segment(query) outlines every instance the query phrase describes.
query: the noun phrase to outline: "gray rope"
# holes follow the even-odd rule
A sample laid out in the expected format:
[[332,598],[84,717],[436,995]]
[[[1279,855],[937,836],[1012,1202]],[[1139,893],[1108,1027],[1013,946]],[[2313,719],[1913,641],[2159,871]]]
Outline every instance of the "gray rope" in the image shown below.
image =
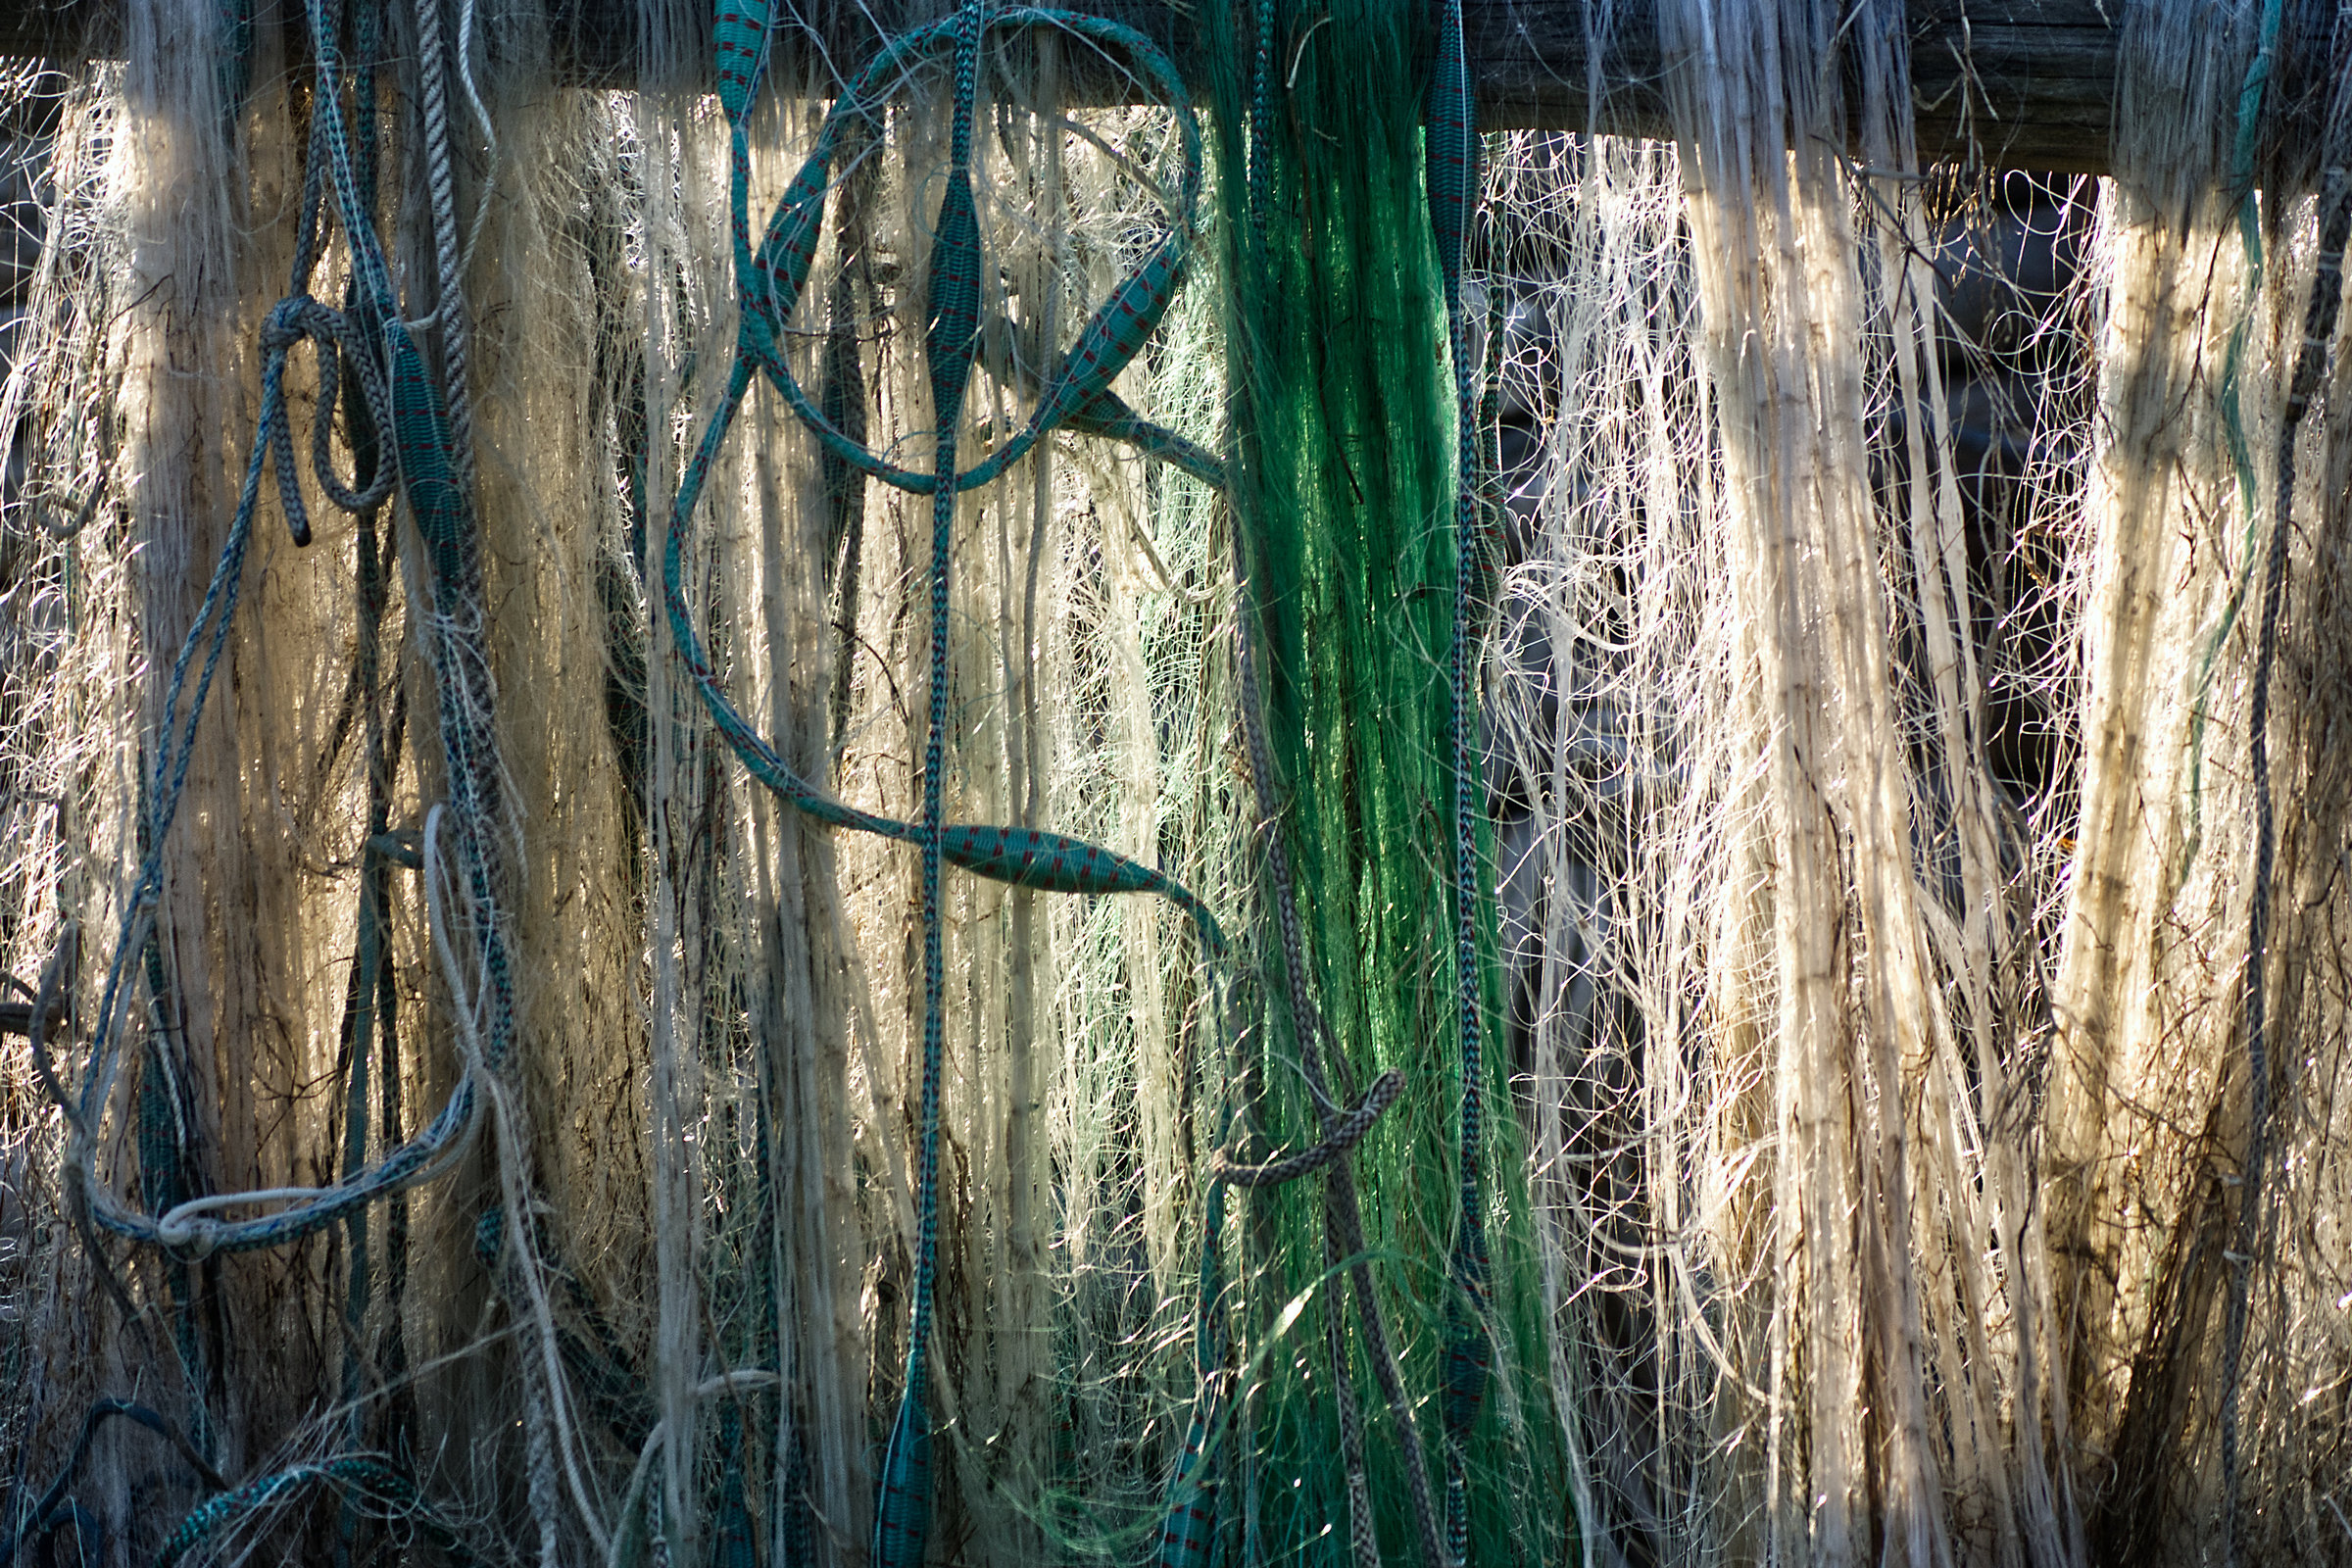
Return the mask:
[[466,389],[469,348],[469,331],[463,288],[463,263],[459,244],[442,27],[444,17],[438,0],[416,0],[428,195],[437,268],[437,296],[433,317],[442,336],[445,396],[450,428],[452,465],[462,491],[471,494],[474,472],[469,402]]

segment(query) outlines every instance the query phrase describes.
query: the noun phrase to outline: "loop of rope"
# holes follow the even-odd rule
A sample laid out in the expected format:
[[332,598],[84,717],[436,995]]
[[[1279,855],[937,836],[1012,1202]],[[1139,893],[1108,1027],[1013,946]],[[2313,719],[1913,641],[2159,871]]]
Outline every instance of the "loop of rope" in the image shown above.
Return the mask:
[[[906,34],[889,46],[836,100],[802,170],[771,217],[756,254],[748,240],[749,148],[741,125],[764,54],[765,7],[726,0],[718,16],[722,103],[736,105],[734,197],[738,282],[744,309],[734,366],[677,490],[663,551],[664,605],[679,653],[716,728],[755,778],[794,808],[830,825],[919,845],[924,827],[852,807],[808,784],[743,716],[722,690],[684,595],[682,562],[686,533],[713,466],[756,374],[763,371],[803,420],[840,455],[910,492],[937,495],[937,477],[899,470],[839,432],[809,401],[775,348],[812,264],[833,162],[851,125],[869,122],[907,71],[955,40],[962,16]],[[1169,236],[1097,314],[1055,379],[1029,425],[1038,434],[1071,422],[1138,353],[1180,280],[1182,252],[1198,188],[1199,133],[1171,63],[1141,34],[1113,21],[1022,7],[989,19],[983,31],[1057,28],[1125,53],[1170,96],[1183,133],[1186,163],[1183,209]],[[938,832],[943,860],[992,879],[1046,892],[1156,893],[1176,904],[1194,922],[1210,953],[1223,953],[1225,938],[1204,905],[1165,873],[1068,835],[1028,828],[945,823]],[[956,490],[986,482],[1036,439],[1027,433],[976,469],[956,473]],[[960,346],[968,355],[975,332],[967,329]]]
[[[1280,828],[1282,814],[1259,693],[1252,626],[1256,611],[1244,529],[1237,524],[1232,537],[1237,592],[1237,667],[1241,714],[1287,998],[1301,1069],[1321,1131],[1328,1138],[1342,1117],[1331,1074],[1347,1074],[1347,1058],[1316,1008],[1310,989],[1295,881]],[[1427,1465],[1365,1250],[1361,1209],[1351,1168],[1344,1157],[1325,1166],[1323,1233],[1325,1267],[1347,1273],[1362,1348],[1391,1418],[1404,1466],[1408,1498],[1425,1568],[1443,1568],[1444,1552],[1433,1505]],[[1372,1515],[1361,1417],[1340,1305],[1333,1301],[1324,1312],[1326,1353],[1339,1420],[1342,1463],[1349,1505],[1350,1551],[1357,1568],[1379,1568],[1381,1554]],[[1252,267],[1270,276],[1271,260],[1267,232],[1274,171],[1274,0],[1258,0],[1248,142],[1247,226]],[[1257,439],[1256,429],[1248,425],[1236,434],[1237,452]],[[1206,1553],[1166,1568],[1204,1568]],[[1327,1039],[1332,1050],[1328,1070],[1322,1051]]]
[[[66,1498],[74,1479],[86,1459],[101,1425],[111,1419],[125,1419],[150,1431],[173,1446],[204,1486],[216,1492],[226,1491],[228,1485],[172,1422],[145,1404],[120,1397],[101,1397],[86,1412],[75,1443],[54,1480],[24,1516],[24,1524],[0,1544],[0,1568],[14,1561],[27,1542],[58,1526],[60,1519],[78,1522],[87,1518]],[[103,1550],[92,1554],[93,1560],[104,1560]]]
[[336,506],[353,514],[379,506],[390,494],[398,477],[393,464],[378,464],[373,477],[358,489],[342,484],[331,458],[331,426],[339,396],[342,367],[347,361],[360,386],[361,401],[373,430],[391,428],[392,401],[374,358],[357,336],[350,318],[304,294],[281,300],[266,320],[260,338],[265,353],[264,399],[256,436],[270,443],[281,506],[296,544],[307,544],[313,536],[297,480],[291,422],[284,408],[282,373],[290,349],[306,339],[318,348],[318,386],[312,435],[312,465],[319,487]]
[[413,1519],[454,1564],[468,1565],[476,1560],[457,1531],[424,1504],[415,1485],[383,1458],[357,1453],[272,1472],[213,1497],[186,1516],[170,1537],[157,1559],[157,1568],[171,1568],[213,1535],[246,1517],[312,1485],[326,1484],[350,1495],[372,1496],[400,1516]]
[[[920,847],[925,1001],[918,1114],[917,1245],[905,1378],[882,1462],[870,1559],[884,1568],[909,1568],[922,1560],[930,1527],[931,1437],[926,1388],[937,1254],[938,1124],[944,1053],[941,868],[946,862],[1018,887],[1080,893],[1155,892],[1191,915],[1210,956],[1222,953],[1223,939],[1202,902],[1164,873],[1076,838],[1025,828],[948,825],[944,819],[950,550],[956,493],[994,480],[1054,428],[1116,421],[1125,406],[1109,400],[1109,387],[1163,318],[1183,275],[1201,174],[1200,136],[1172,62],[1141,35],[1114,22],[1028,7],[991,18],[987,0],[967,0],[952,18],[894,39],[835,100],[805,162],[753,247],[749,213],[750,150],[745,124],[767,62],[771,17],[764,0],[719,0],[713,30],[720,98],[731,127],[730,212],[741,317],[729,378],[678,486],[663,551],[663,594],[674,645],[716,728],[755,778],[788,804],[825,823]],[[755,377],[764,376],[832,459],[909,493],[932,496],[930,692],[918,824],[852,808],[808,784],[730,703],[694,625],[681,579],[685,535],[711,468]],[[1171,103],[1180,132],[1184,170],[1165,234],[1085,323],[1072,350],[1050,374],[1023,428],[969,470],[956,466],[959,419],[980,338],[981,231],[970,171],[980,45],[992,29],[1059,28],[1124,55]],[[780,346],[815,258],[836,162],[852,134],[865,140],[908,71],[945,50],[952,52],[955,87],[949,174],[934,228],[923,350],[932,393],[934,465],[928,476],[899,466],[841,430],[799,384]]]
[[[334,481],[331,463],[319,463],[321,485],[333,499],[381,500],[396,473],[427,550],[434,597],[432,655],[466,896],[473,908],[485,1023],[480,1069],[495,1073],[504,1067],[514,1031],[511,974],[497,900],[492,827],[500,813],[470,509],[453,466],[453,444],[442,397],[400,315],[385,260],[349,156],[340,92],[345,74],[324,0],[307,0],[318,81],[299,238],[289,292],[266,324],[263,405],[237,506],[207,591],[167,682],[147,834],[149,848],[127,899],[78,1097],[65,1107],[71,1128],[67,1175],[73,1200],[107,1231],[188,1257],[272,1247],[300,1240],[376,1199],[425,1181],[445,1170],[475,1126],[476,1084],[469,1071],[435,1116],[411,1141],[331,1187],[204,1197],[154,1217],[124,1207],[96,1175],[93,1130],[120,1072],[120,1030],[128,1000],[126,962],[144,946],[163,888],[163,848],[184,791],[193,743],[238,602],[265,463],[272,461],[296,540],[307,537],[307,518],[296,491],[282,384],[285,356],[306,336],[321,347],[321,395],[313,455],[323,456],[331,406],[329,360],[350,360],[369,417],[395,436],[391,463],[357,490]],[[352,309],[333,313],[304,292],[322,239],[326,182],[347,243],[352,275]],[[235,1222],[211,1217],[219,1207],[282,1201],[291,1207]],[[193,694],[181,711],[191,666],[197,667]]]

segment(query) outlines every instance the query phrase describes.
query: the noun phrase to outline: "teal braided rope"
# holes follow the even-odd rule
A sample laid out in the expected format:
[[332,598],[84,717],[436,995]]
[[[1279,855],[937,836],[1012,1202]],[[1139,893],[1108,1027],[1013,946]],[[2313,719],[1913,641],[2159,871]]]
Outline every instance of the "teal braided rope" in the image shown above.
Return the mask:
[[2254,306],[2264,284],[2265,263],[2255,183],[2255,164],[2263,105],[2274,65],[2277,37],[2282,18],[2282,0],[2263,0],[2256,50],[2241,82],[2229,186],[2237,196],[2237,220],[2246,274],[2244,302],[2227,339],[2217,400],[2235,475],[2244,526],[2239,563],[2222,615],[2199,653],[2190,719],[2188,803],[2189,820],[2179,874],[2184,879],[2202,846],[2202,777],[2212,682],[2219,657],[2232,633],[2253,580],[2261,521],[2257,473],[2241,412],[2241,372]]
[[[1106,389],[1083,406],[1068,411],[1061,424],[1070,433],[1120,441],[1150,459],[1171,466],[1214,489],[1224,489],[1226,474],[1221,459],[1175,431],[1144,417],[1114,392]],[[1010,322],[999,317],[981,339],[982,363],[993,375],[1034,394],[1040,386],[1009,350],[1014,330]]]
[[1461,289],[1470,210],[1476,198],[1477,148],[1460,0],[1442,0],[1439,23],[1439,58],[1427,113],[1427,188],[1444,283],[1457,408],[1457,454],[1453,619],[1447,726],[1450,752],[1454,917],[1461,1068],[1459,1142],[1460,1206],[1450,1264],[1453,1289],[1447,1302],[1443,1403],[1447,1548],[1455,1565],[1467,1561],[1466,1448],[1486,1392],[1492,1354],[1487,1326],[1490,1268],[1482,1211],[1480,1159],[1483,1129],[1481,978],[1476,930],[1477,891],[1471,729],[1474,722],[1473,612],[1482,531],[1477,460],[1478,399]]
[[[771,216],[756,251],[750,246],[748,219],[748,142],[737,124],[733,222],[743,318],[738,350],[751,358],[831,456],[910,494],[930,494],[942,476],[901,468],[841,430],[794,377],[779,345],[816,254],[831,168],[853,126],[877,127],[885,102],[911,68],[956,40],[958,18],[894,39],[836,100],[803,168]],[[1161,321],[1185,271],[1201,175],[1200,133],[1172,64],[1142,35],[1118,24],[1070,13],[1021,7],[987,21],[984,31],[1054,26],[1124,54],[1175,110],[1183,159],[1176,206],[1162,214],[1169,230],[1090,318],[1019,433],[972,468],[955,471],[954,488],[967,490],[996,479],[1048,433],[1095,404]],[[722,0],[739,19],[764,9],[739,0]]]
[[[662,554],[663,596],[674,643],[714,726],[753,776],[786,803],[831,826],[919,844],[922,828],[838,801],[804,780],[741,713],[722,688],[683,594],[684,538],[708,479],[756,376],[763,372],[821,440],[862,469],[913,493],[935,494],[937,477],[895,469],[834,428],[802,391],[776,348],[813,262],[832,162],[851,122],[871,122],[908,69],[955,40],[956,21],[931,25],[895,40],[837,99],[805,165],[771,216],[756,252],[748,240],[749,145],[739,119],[734,128],[731,202],[742,316],[736,356],[718,402],[680,479]],[[1211,955],[1224,953],[1224,936],[1205,906],[1167,874],[1067,835],[1029,828],[946,824],[940,833],[942,858],[977,875],[1042,891],[1094,894],[1152,893],[1167,898],[1191,918]],[[1061,423],[1082,416],[1143,345],[1133,323],[1158,320],[1180,276],[1146,264],[1096,314],[1054,384],[1072,390],[1050,394]],[[1174,233],[1188,233],[1199,181],[1199,137],[1172,65],[1143,35],[1121,24],[1080,15],[1023,7],[993,18],[986,30],[1054,27],[1126,54],[1174,100],[1185,148],[1184,203]],[[766,9],[751,0],[725,0],[730,41],[723,66],[747,110],[758,81],[759,46],[744,43],[739,29],[765,25]],[[970,488],[1002,468],[998,465],[958,474],[956,489]],[[1082,375],[1067,367],[1082,362],[1093,367]],[[1138,287],[1160,297],[1138,302]]]
[[[993,479],[1058,426],[1160,445],[1181,466],[1222,472],[1206,455],[1166,442],[1109,390],[1163,318],[1183,275],[1200,178],[1200,135],[1171,63],[1132,29],[1087,17],[1027,8],[991,20],[984,0],[971,0],[952,19],[893,39],[836,99],[807,159],[753,245],[749,207],[750,152],[745,122],[764,73],[771,17],[763,0],[721,0],[713,26],[722,105],[731,120],[730,220],[741,309],[736,353],[724,387],[681,478],[662,554],[663,597],[676,650],[716,729],[756,779],[794,808],[830,825],[916,844],[921,854],[925,1007],[918,1115],[917,1257],[904,1387],[883,1458],[870,1560],[887,1568],[919,1564],[930,1528],[932,1456],[927,1389],[937,1259],[938,1116],[944,1058],[944,939],[940,899],[943,862],[1021,887],[1079,893],[1156,892],[1190,915],[1209,956],[1223,952],[1223,938],[1204,904],[1164,873],[1072,837],[1026,828],[952,825],[944,821],[950,557],[956,494]],[[920,822],[911,824],[848,806],[804,781],[726,697],[682,589],[685,536],[705,485],[755,379],[765,378],[834,462],[933,501],[930,688]],[[1185,162],[1167,233],[1094,314],[1043,386],[1026,426],[970,470],[957,469],[957,431],[980,337],[981,247],[970,157],[980,45],[990,28],[1059,27],[1125,54],[1175,105]],[[814,261],[835,165],[852,133],[867,139],[906,72],[945,47],[953,50],[955,88],[950,172],[935,225],[924,348],[934,404],[934,471],[924,475],[892,464],[847,432],[799,385],[781,346]]]
[[1258,0],[1254,8],[1254,35],[1251,72],[1251,99],[1248,141],[1247,199],[1250,234],[1255,250],[1254,264],[1261,269],[1265,266],[1268,190],[1272,176],[1271,125],[1272,122],[1271,87],[1276,0]]
[[470,1564],[475,1560],[457,1532],[426,1507],[414,1485],[384,1460],[370,1455],[350,1455],[316,1463],[301,1464],[269,1474],[210,1498],[181,1520],[159,1554],[155,1568],[171,1568],[216,1534],[253,1513],[312,1486],[325,1483],[351,1495],[375,1497],[398,1515],[414,1520],[454,1564]]
[[955,510],[956,430],[977,346],[981,249],[970,164],[979,46],[986,0],[968,0],[959,16],[956,39],[951,167],[935,228],[929,275],[929,316],[924,344],[933,400],[936,456],[930,593],[929,701],[922,781],[921,872],[924,988],[917,1190],[918,1230],[915,1275],[902,1399],[884,1457],[871,1556],[875,1568],[920,1568],[931,1518],[932,1459],[927,1386],[937,1264],[939,1117],[944,1058],[944,921],[940,903],[944,830],[944,776],[948,710],[949,569]]
[[[1222,1485],[1208,1463],[1211,1441],[1223,1428],[1232,1407],[1233,1377],[1229,1367],[1230,1336],[1226,1319],[1223,1240],[1226,1184],[1212,1161],[1211,1177],[1203,1197],[1203,1216],[1193,1335],[1196,1394],[1186,1435],[1165,1494],[1154,1568],[1209,1568],[1215,1556]],[[1219,1039],[1224,1042],[1226,1094],[1218,1139],[1220,1146],[1230,1138],[1236,1110],[1232,1087],[1240,1082],[1239,1054],[1229,1013],[1231,996],[1221,985],[1212,991]]]
[[1223,1422],[1227,1401],[1227,1342],[1223,1314],[1222,1235],[1225,1183],[1212,1179],[1205,1196],[1194,1337],[1196,1396],[1183,1446],[1170,1480],[1155,1559],[1157,1568],[1207,1568],[1213,1559],[1220,1497],[1216,1478],[1207,1462],[1209,1440]]
[[1254,1163],[1236,1160],[1221,1149],[1212,1156],[1212,1174],[1217,1183],[1249,1188],[1279,1186],[1321,1171],[1353,1150],[1369,1132],[1377,1120],[1401,1094],[1404,1078],[1393,1067],[1378,1078],[1355,1107],[1330,1123],[1330,1129],[1318,1142],[1294,1153]]
[[[827,825],[918,844],[920,826],[853,807],[815,788],[797,773],[745,717],[726,695],[693,620],[683,584],[683,555],[690,518],[755,373],[747,360],[738,359],[695,453],[682,474],[662,551],[662,588],[673,640],[688,674],[719,733],[754,778],[790,806]],[[1212,914],[1197,897],[1164,872],[1068,835],[1022,827],[948,824],[942,830],[941,854],[947,862],[990,879],[1043,891],[1089,894],[1152,893],[1166,898],[1191,917],[1208,953],[1223,954],[1226,940]]]
[[[0,1568],[14,1562],[26,1544],[48,1528],[60,1509],[73,1506],[67,1497],[103,1423],[124,1418],[164,1439],[177,1450],[206,1489],[224,1491],[227,1485],[200,1449],[167,1418],[144,1404],[121,1397],[99,1397],[85,1412],[77,1439],[48,1488],[27,1508],[15,1509],[22,1522],[13,1533],[0,1538]],[[103,1551],[91,1555],[104,1561]]]
[[[341,1044],[350,1061],[346,1087],[343,1180],[358,1178],[367,1167],[370,1062],[381,1023],[387,1080],[398,1073],[396,1046],[389,1019],[378,1018],[393,994],[383,936],[390,926],[390,859],[370,847],[390,830],[391,763],[387,757],[381,675],[381,629],[386,607],[385,574],[392,553],[378,550],[376,506],[357,504],[380,487],[387,493],[396,473],[379,443],[385,402],[378,369],[365,345],[353,344],[350,357],[362,372],[364,416],[357,409],[349,423],[358,492],[329,495],[356,515],[355,547],[359,634],[353,678],[365,709],[364,745],[368,806],[362,858],[357,942],[347,989]],[[366,1444],[366,1328],[374,1289],[368,1209],[360,1204],[346,1218],[347,1274],[342,1396],[349,1411],[345,1440],[355,1447]],[[361,212],[372,220],[378,171],[376,81],[382,32],[380,7],[371,0],[357,0],[353,18],[355,117],[359,138],[355,189]],[[333,472],[326,435],[334,356],[321,354],[320,413],[315,424],[314,468],[325,479]],[[363,1527],[357,1498],[345,1494],[335,1552],[338,1568],[350,1563]],[[387,1319],[398,1342],[398,1302]],[[395,1244],[389,1222],[385,1241],[388,1255]],[[388,1081],[382,1091],[388,1101],[398,1093]]]

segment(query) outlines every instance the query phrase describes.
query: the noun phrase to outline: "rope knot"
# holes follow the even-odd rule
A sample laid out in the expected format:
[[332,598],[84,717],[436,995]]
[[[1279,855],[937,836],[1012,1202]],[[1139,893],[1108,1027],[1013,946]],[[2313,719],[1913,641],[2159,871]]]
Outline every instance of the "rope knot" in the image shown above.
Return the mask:
[[201,1262],[217,1249],[222,1230],[221,1223],[204,1215],[165,1215],[156,1225],[155,1234],[158,1241],[176,1260],[185,1263]]

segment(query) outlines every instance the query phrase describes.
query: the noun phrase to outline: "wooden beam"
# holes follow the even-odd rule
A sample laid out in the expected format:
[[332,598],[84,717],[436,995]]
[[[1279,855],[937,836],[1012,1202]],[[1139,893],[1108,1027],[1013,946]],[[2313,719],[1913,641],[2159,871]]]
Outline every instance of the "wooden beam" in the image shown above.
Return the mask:
[[[2007,169],[2097,173],[2106,168],[2121,17],[2129,0],[1908,0],[1914,91],[1922,157]],[[1655,135],[1666,127],[1652,0],[1619,0],[1611,34],[1600,46],[1600,102],[1589,102],[1586,6],[1577,0],[1464,0],[1467,37],[1483,125],[1493,128],[1602,129]],[[567,81],[623,85],[635,81],[638,0],[551,0],[559,74]],[[101,58],[117,47],[119,0],[0,0],[0,55]],[[874,43],[874,16],[929,15],[946,8],[944,0],[807,0],[788,35],[804,59],[857,60]],[[1182,66],[1200,60],[1191,0],[1077,0],[1078,9],[1117,17],[1168,47]],[[2325,79],[2327,39],[2285,38],[2276,87],[2291,113],[2317,96],[2311,85]],[[293,8],[292,0],[259,0],[262,25]],[[709,7],[687,4],[680,14],[707,20]]]

